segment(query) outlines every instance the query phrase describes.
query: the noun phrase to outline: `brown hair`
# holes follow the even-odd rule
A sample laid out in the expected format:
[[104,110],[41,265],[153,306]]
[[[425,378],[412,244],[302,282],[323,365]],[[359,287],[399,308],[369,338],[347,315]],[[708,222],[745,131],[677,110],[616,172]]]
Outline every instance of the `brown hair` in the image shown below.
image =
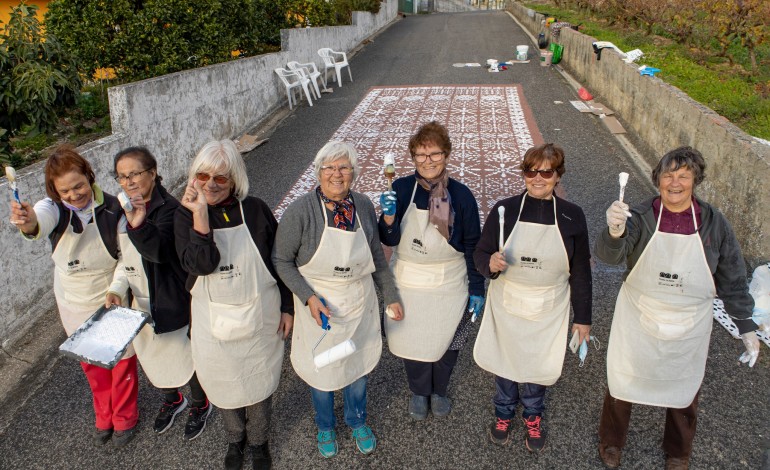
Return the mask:
[[551,168],[555,170],[560,177],[565,173],[564,152],[562,148],[552,143],[547,143],[528,149],[519,167],[520,170],[537,169],[538,164],[545,162],[550,163]]
[[660,177],[663,173],[674,172],[682,168],[688,169],[693,173],[694,181],[694,187],[699,185],[705,178],[706,163],[700,151],[688,146],[684,146],[671,150],[664,155],[652,171],[652,181],[656,187],[660,187]]
[[433,144],[437,146],[449,156],[452,147],[447,128],[435,120],[421,126],[414,135],[410,138],[409,145],[410,154],[413,156],[416,152],[417,147]]
[[95,175],[89,162],[75,151],[75,147],[65,144],[56,148],[52,155],[48,159],[45,166],[45,185],[47,194],[54,202],[60,202],[61,199],[55,187],[53,180],[70,172],[75,171],[85,175],[90,185],[93,185],[95,181]]
[[158,174],[157,167],[157,160],[147,148],[143,146],[132,146],[119,151],[114,158],[113,165],[113,172],[117,177],[117,163],[125,157],[130,157],[136,160],[144,167],[144,171],[154,170],[156,175],[155,179],[156,183],[160,183],[162,181],[162,177]]

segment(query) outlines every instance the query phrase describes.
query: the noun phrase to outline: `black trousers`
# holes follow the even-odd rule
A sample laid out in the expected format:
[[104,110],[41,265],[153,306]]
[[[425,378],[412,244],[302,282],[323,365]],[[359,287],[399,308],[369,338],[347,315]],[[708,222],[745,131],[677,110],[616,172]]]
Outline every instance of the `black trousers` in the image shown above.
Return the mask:
[[448,350],[437,362],[424,362],[404,359],[404,363],[410,389],[413,394],[427,396],[434,394],[444,397],[446,396],[450,377],[457,362],[459,350]]
[[[191,397],[192,401],[191,406],[202,407],[206,405],[206,395],[201,386],[197,378],[197,374],[195,372],[188,383],[191,390]],[[163,388],[159,389],[164,396],[164,400],[167,402],[176,402],[178,395],[178,388]]]

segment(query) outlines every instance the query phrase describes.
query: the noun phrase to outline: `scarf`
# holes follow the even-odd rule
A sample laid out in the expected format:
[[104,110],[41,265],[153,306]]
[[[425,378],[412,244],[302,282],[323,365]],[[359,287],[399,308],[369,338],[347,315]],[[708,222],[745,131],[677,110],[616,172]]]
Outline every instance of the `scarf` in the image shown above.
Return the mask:
[[350,192],[342,201],[334,201],[325,196],[321,190],[319,185],[315,191],[326,205],[330,203],[334,205],[333,212],[334,218],[333,218],[335,227],[342,230],[349,231],[354,231],[355,207]]
[[429,219],[431,224],[434,225],[444,238],[449,240],[452,234],[455,213],[451,204],[451,198],[447,189],[449,177],[445,167],[441,174],[433,180],[427,180],[416,172],[416,178],[419,185],[424,189],[429,192]]

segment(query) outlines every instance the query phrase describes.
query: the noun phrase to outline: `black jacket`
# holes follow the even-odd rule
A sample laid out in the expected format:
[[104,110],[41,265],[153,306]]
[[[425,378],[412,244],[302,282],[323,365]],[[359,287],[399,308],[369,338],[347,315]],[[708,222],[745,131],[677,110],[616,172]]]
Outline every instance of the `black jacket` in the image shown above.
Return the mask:
[[128,226],[127,231],[128,237],[142,257],[142,264],[148,280],[151,311],[155,333],[165,333],[177,330],[188,325],[190,320],[190,294],[185,288],[186,273],[182,268],[176,253],[174,230],[174,216],[180,203],[159,184],[155,185],[148,207],[146,219],[142,225],[135,228]]

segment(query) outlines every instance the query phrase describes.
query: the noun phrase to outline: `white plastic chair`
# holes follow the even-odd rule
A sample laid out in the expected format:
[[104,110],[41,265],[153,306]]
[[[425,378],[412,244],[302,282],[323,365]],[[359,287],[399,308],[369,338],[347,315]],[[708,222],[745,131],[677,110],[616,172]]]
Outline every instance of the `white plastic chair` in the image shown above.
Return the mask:
[[[313,106],[310,92],[308,87],[310,80],[301,73],[296,71],[280,68],[273,69],[285,86],[289,102],[290,110],[293,106],[293,89],[301,87],[304,92],[310,106]],[[301,97],[301,90],[300,92],[300,99]]]
[[[336,80],[340,88],[342,86],[341,79],[341,69],[347,67],[347,68],[351,82],[353,82],[352,75],[346,55],[344,52],[336,52],[329,48],[322,48],[318,50],[319,57],[320,55],[324,62],[324,80],[326,80],[327,71],[331,68],[334,68],[336,75]],[[334,81],[335,76],[333,76]]]
[[[321,76],[321,74],[318,70],[316,64],[312,62],[306,63],[300,63],[296,61],[287,62],[288,69],[298,72],[310,80],[311,83],[315,92],[315,98],[320,100],[321,94],[318,85],[318,80]],[[324,89],[327,89],[324,82]]]

